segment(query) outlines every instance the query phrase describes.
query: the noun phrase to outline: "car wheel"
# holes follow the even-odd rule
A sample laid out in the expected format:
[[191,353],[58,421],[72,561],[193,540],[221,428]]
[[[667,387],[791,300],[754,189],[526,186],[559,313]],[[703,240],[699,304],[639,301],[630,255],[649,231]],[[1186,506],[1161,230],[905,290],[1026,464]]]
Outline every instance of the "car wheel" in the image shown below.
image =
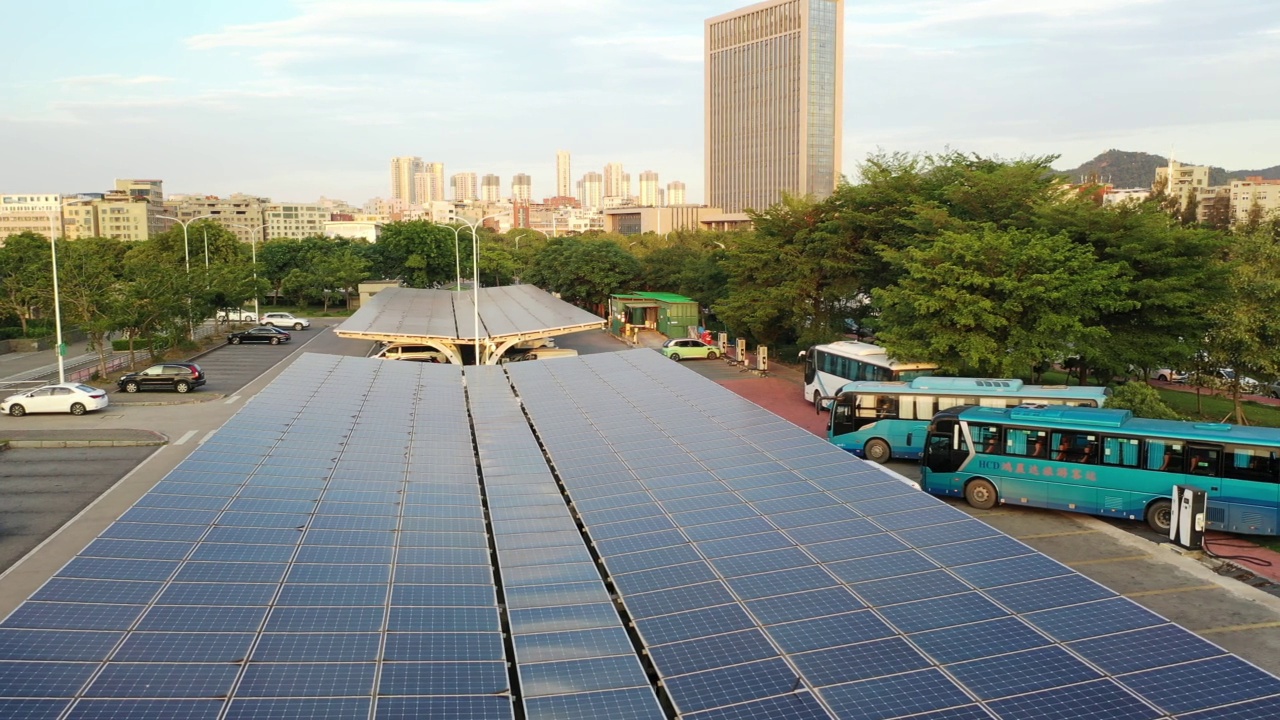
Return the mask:
[[72,415],[79,416],[84,415],[86,411],[86,407],[81,403],[77,402],[70,405],[70,412]]
[[179,382],[175,384],[175,388],[176,392],[181,393],[186,393],[189,391],[190,387],[189,383],[185,382]]
[[891,451],[889,445],[884,441],[880,439],[872,439],[865,444],[864,453],[868,459],[878,463],[883,463],[887,461],[891,458]]
[[1274,399],[1280,399],[1280,390],[1272,390],[1269,394],[1270,397]]
[[22,405],[18,404],[13,404],[10,408],[9,414],[14,417],[21,417],[26,414],[26,410]]
[[996,487],[988,480],[979,478],[972,481],[965,487],[965,499],[973,508],[985,510],[993,508],[998,503],[998,493]]
[[302,330],[304,326],[303,325],[302,323],[296,323],[292,326],[294,330],[298,331]]
[[130,393],[135,393],[139,391],[139,386],[137,382],[130,381],[125,384],[123,388],[125,392]]
[[279,338],[274,337],[269,340],[270,344],[274,345],[278,345],[280,341]]
[[231,337],[233,338],[229,338],[229,340],[230,344],[237,345],[241,343],[241,338],[235,337]]
[[672,353],[669,355],[670,359],[671,359],[677,362],[681,361],[680,355],[677,353]]
[[266,321],[262,323],[262,325],[270,327],[274,327],[273,323],[269,321]]
[[1172,518],[1172,503],[1170,499],[1163,498],[1153,501],[1147,508],[1145,514],[1145,521],[1152,530],[1165,535],[1169,534]]
[[717,359],[718,355],[715,351],[711,351],[706,354],[707,359],[712,360]]
[[256,320],[255,316],[250,315],[249,316],[245,316],[243,319],[244,322],[255,322]]

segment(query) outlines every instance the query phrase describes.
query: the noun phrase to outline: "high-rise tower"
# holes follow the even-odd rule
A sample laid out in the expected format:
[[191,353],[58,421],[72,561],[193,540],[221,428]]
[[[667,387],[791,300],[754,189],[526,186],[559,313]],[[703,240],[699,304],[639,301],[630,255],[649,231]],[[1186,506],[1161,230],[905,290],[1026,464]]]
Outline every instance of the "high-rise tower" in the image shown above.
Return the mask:
[[569,151],[565,150],[557,151],[556,162],[556,194],[560,197],[573,197],[573,182],[571,178],[570,157]]
[[423,201],[415,196],[415,174],[424,171],[424,165],[421,157],[411,156],[392,157],[391,164],[391,198],[403,200],[406,204],[412,204]]
[[831,194],[840,178],[843,40],[843,0],[770,0],[705,20],[705,163],[707,203],[735,213],[747,208],[764,209],[780,201],[782,192],[823,198]]

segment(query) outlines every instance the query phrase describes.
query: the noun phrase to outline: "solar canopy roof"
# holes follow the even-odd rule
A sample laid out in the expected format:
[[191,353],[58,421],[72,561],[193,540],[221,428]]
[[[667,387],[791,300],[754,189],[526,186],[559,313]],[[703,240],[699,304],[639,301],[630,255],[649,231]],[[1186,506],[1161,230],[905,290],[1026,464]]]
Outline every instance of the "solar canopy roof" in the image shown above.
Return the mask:
[[305,354],[0,625],[0,717],[9,718],[881,718],[1266,718],[1280,715],[1280,680],[983,524],[655,354],[644,350],[538,363],[466,368]]
[[486,362],[495,362],[505,349],[522,340],[546,337],[604,327],[603,319],[563,301],[531,284],[482,288],[478,292],[397,288],[389,288],[376,293],[367,304],[340,325],[335,332],[342,337],[402,343],[433,344],[447,351],[460,345],[470,345],[476,342],[476,295],[479,309],[479,337]]

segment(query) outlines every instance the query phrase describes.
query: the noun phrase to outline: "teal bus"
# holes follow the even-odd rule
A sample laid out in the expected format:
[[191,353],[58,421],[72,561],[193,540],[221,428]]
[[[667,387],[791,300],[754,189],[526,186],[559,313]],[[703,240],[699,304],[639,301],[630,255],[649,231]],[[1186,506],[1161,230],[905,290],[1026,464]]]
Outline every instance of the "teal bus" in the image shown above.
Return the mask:
[[1135,418],[1128,410],[1030,406],[1007,409],[973,407],[948,409],[937,414],[930,425],[921,467],[921,488],[936,495],[963,497],[975,508],[988,509],[998,504],[1022,505],[1146,521],[1155,531],[1168,534],[1171,515],[1171,492],[1173,485],[1196,486],[1208,493],[1206,528],[1242,534],[1276,535],[1280,497],[1280,429]]
[[892,458],[919,459],[923,450],[928,425],[938,411],[964,404],[1004,409],[1027,403],[1091,407],[1103,406],[1111,391],[1106,388],[1089,386],[1033,385],[1014,379],[970,378],[929,376],[916,378],[908,382],[853,381],[842,386],[832,402],[832,411],[828,425],[828,441],[860,457],[882,463]]

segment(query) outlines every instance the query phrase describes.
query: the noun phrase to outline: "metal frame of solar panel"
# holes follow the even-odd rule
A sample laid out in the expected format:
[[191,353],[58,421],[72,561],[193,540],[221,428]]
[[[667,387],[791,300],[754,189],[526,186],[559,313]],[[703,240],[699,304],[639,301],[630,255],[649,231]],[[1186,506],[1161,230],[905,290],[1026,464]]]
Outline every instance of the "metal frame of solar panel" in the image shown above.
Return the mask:
[[1280,680],[978,521],[652,352],[641,350],[565,361],[515,364],[508,371],[548,455],[677,709],[687,718],[1082,718],[1230,717],[1235,711],[1280,714]]
[[228,718],[513,717],[495,584],[459,367],[397,363],[309,354],[302,356],[0,625],[0,718]]
[[532,720],[574,717],[666,718],[591,554],[502,369],[492,366],[469,366],[465,372],[468,399],[512,639],[525,717]]

